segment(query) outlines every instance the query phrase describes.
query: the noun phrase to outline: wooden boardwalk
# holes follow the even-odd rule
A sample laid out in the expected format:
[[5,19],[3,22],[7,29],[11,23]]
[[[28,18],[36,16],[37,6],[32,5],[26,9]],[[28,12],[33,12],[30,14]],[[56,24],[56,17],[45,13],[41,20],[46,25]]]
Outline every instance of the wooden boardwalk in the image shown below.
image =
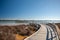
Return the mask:
[[[30,36],[23,40],[59,40],[58,37],[59,36],[55,35],[54,34],[54,33],[52,29],[50,29],[52,28],[45,25],[40,24],[41,26],[39,30]],[[57,37],[53,38],[55,36],[57,36]]]

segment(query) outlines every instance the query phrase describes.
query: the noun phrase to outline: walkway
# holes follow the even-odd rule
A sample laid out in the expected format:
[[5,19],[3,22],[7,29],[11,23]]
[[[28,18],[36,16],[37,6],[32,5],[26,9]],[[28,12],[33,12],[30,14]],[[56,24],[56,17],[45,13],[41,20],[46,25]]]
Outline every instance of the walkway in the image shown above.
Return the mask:
[[44,25],[40,24],[41,26],[39,30],[30,36],[23,40],[59,40],[57,36],[54,31],[53,31],[51,27]]

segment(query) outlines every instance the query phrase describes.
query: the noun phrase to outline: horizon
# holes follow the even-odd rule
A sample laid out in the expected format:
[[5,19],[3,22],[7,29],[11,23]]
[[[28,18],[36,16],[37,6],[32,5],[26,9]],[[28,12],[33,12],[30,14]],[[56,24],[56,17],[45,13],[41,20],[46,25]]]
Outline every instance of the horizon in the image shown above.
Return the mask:
[[16,19],[18,18],[15,19],[11,18],[13,19],[9,18],[4,18],[6,19],[0,19],[1,20],[60,20],[60,19]]

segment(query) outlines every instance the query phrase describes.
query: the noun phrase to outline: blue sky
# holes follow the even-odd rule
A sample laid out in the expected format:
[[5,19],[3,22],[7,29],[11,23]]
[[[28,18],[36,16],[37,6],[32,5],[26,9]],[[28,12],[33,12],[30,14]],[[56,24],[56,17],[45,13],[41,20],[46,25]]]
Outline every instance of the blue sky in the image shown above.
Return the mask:
[[60,19],[60,0],[0,0],[0,18],[5,19],[7,18],[8,20],[8,18],[13,19],[38,19],[36,20],[41,19]]

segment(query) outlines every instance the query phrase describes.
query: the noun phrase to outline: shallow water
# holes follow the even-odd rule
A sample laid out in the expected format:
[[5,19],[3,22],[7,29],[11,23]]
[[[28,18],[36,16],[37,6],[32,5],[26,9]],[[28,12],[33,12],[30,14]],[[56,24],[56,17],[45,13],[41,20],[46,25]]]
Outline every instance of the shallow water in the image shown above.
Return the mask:
[[23,24],[27,24],[29,23],[19,22],[19,23],[15,21],[0,21],[0,25],[19,25]]
[[39,23],[37,24],[44,23],[42,24],[47,23],[60,23],[60,20],[0,20],[0,25],[16,25],[23,24],[34,23]]

